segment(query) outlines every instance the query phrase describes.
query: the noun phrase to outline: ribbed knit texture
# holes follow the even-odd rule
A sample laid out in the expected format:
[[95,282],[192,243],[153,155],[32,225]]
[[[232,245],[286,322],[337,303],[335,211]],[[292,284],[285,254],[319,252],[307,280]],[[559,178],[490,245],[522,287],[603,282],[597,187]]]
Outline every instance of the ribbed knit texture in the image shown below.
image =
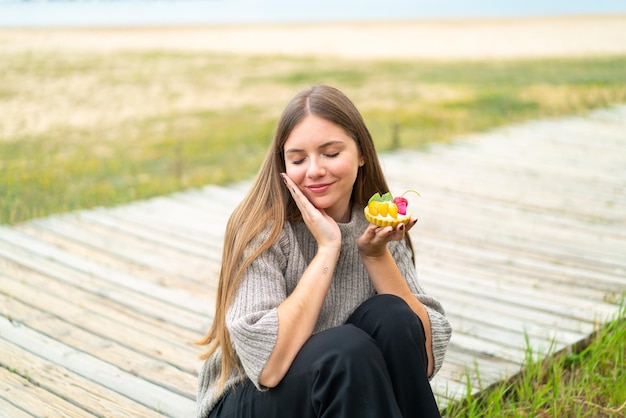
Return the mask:
[[[317,252],[317,243],[303,221],[286,223],[279,240],[252,263],[245,273],[226,319],[232,342],[243,369],[248,377],[259,390],[265,390],[259,383],[259,376],[273,349],[277,338],[278,328],[277,306],[293,291],[305,269]],[[342,235],[342,247],[332,282],[315,328],[315,333],[343,324],[355,308],[376,293],[361,261],[356,242],[368,226],[361,208],[353,210],[351,222],[339,225]],[[411,290],[426,308],[431,322],[433,351],[435,362],[435,373],[440,369],[451,334],[451,328],[440,303],[432,297],[426,295],[418,283],[416,271],[409,249],[405,242],[393,241],[388,246]],[[221,355],[219,350],[204,363],[199,375],[197,399],[197,417],[206,417],[221,395],[217,390],[216,384],[220,373]],[[246,377],[233,373],[227,381],[226,390],[243,381]],[[249,248],[257,248],[266,237],[261,235]]]

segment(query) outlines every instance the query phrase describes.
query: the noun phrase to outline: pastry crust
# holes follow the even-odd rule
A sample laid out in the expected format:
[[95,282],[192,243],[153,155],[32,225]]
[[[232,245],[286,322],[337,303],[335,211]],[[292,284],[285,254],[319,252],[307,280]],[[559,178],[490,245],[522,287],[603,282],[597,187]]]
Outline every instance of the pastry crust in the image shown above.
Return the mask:
[[395,228],[401,223],[407,225],[411,218],[411,214],[408,210],[405,215],[398,215],[398,218],[395,219],[390,216],[383,217],[382,219],[380,215],[378,216],[372,216],[369,212],[369,208],[366,206],[364,209],[364,213],[366,218],[370,223],[380,227],[393,226],[391,227]]

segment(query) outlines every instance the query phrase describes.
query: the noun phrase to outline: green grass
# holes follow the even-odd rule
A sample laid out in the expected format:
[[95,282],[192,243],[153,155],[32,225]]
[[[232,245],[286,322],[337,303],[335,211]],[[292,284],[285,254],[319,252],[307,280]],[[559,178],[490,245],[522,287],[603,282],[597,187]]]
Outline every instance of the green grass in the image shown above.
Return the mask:
[[[13,157],[7,164],[8,168],[0,177],[3,193],[2,210],[7,222],[99,205],[111,205],[175,191],[185,188],[198,186],[208,183],[226,183],[242,179],[242,173],[251,173],[257,168],[258,157],[264,150],[270,128],[265,124],[237,127],[237,116],[207,114],[193,115],[202,121],[202,126],[188,131],[178,125],[176,116],[170,122],[162,119],[144,121],[139,135],[146,139],[95,145],[99,138],[91,138],[92,132],[68,132],[62,140],[45,140],[35,137],[0,144],[4,154]],[[168,126],[164,131],[161,126],[164,122]],[[260,136],[266,141],[257,141]]]
[[534,352],[528,346],[525,364],[520,373],[508,381],[498,383],[478,394],[471,395],[459,402],[448,406],[444,413],[447,417],[496,418],[521,417],[588,418],[614,418],[626,416],[626,342],[626,310],[623,303],[618,315],[588,339],[570,349],[555,354]]
[[222,184],[249,178],[259,165],[279,114],[289,98],[300,89],[316,83],[334,84],[351,96],[363,113],[381,152],[395,147],[420,148],[436,141],[448,141],[456,137],[530,119],[573,114],[626,101],[626,57],[480,62],[366,61],[173,53],[153,51],[109,54],[0,52],[3,68],[0,85],[0,223],[17,223],[36,217],[102,205],[114,205],[211,183]]

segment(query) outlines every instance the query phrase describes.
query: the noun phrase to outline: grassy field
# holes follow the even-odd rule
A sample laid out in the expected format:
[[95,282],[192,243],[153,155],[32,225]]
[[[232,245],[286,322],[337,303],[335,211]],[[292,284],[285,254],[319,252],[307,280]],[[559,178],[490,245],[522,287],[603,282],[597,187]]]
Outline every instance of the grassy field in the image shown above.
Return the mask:
[[205,53],[143,52],[90,53],[71,51],[54,52],[0,51],[3,68],[0,78],[0,223],[17,223],[35,217],[102,205],[113,205],[212,183],[222,184],[248,178],[255,172],[273,132],[276,118],[290,97],[297,91],[312,84],[327,83],[343,89],[362,110],[381,152],[396,147],[421,148],[434,141],[448,141],[460,135],[540,117],[553,117],[626,102],[626,57],[485,62],[366,61],[218,55]]
[[497,384],[477,396],[471,396],[456,404],[450,405],[444,414],[449,417],[495,418],[531,417],[578,418],[616,418],[626,416],[626,334],[626,311],[622,303],[622,308],[614,320],[608,323],[594,335],[569,351],[562,352],[546,357],[546,353],[538,353],[527,347],[526,364],[521,373],[510,380]]

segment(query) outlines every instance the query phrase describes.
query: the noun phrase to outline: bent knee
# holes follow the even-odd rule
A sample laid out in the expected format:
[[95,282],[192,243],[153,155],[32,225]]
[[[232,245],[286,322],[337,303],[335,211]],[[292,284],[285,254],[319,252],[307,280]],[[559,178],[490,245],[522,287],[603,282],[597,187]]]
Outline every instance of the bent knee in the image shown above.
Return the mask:
[[391,340],[397,337],[410,336],[419,340],[425,340],[425,336],[423,323],[419,317],[404,300],[397,296],[388,294],[381,294],[373,297],[364,302],[349,318],[348,322],[363,330],[380,342]]
[[294,368],[298,369],[316,367],[316,365],[333,363],[340,364],[348,364],[360,361],[370,358],[375,358],[381,353],[378,344],[372,337],[362,330],[353,325],[348,324],[323,331],[313,336],[307,341],[298,354],[293,364]]

